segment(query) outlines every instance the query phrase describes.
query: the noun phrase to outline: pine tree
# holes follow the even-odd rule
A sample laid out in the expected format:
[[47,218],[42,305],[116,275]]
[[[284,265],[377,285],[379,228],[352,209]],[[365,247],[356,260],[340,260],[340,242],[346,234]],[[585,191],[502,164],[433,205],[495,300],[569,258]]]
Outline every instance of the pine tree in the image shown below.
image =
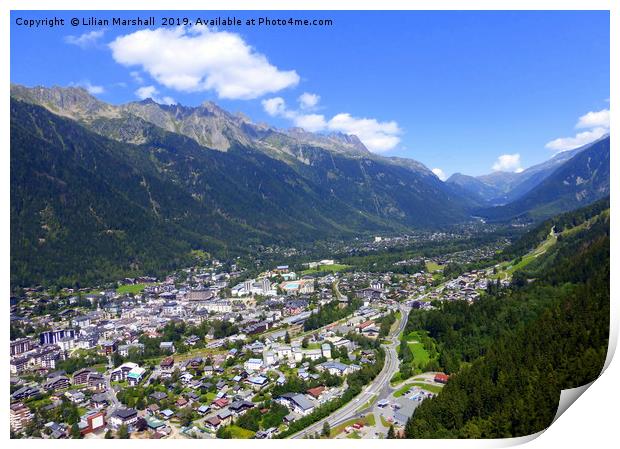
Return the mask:
[[387,439],[394,439],[396,438],[394,429],[393,425],[390,425],[390,426],[387,433]]
[[322,432],[322,436],[327,437],[329,437],[331,433],[331,428],[328,422],[329,421],[325,421],[323,425]]

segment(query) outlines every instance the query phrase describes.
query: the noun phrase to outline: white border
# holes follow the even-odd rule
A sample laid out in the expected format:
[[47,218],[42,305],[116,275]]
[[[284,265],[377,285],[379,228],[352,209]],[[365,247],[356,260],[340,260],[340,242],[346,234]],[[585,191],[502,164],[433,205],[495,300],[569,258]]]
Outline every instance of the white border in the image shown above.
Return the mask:
[[[42,0],[3,0],[0,4],[6,26],[0,30],[0,49],[3,65],[0,77],[5,88],[1,90],[0,126],[3,152],[1,169],[4,181],[0,189],[3,213],[1,275],[3,291],[8,303],[9,281],[9,145],[9,100],[10,10],[46,10],[50,9],[65,10],[97,9],[104,10],[206,10],[321,10],[372,9],[455,10],[611,10],[611,79],[619,79],[618,62],[619,23],[618,2],[611,0],[435,0],[420,1],[384,0],[364,3],[336,0],[295,1],[267,0],[258,3],[248,0],[141,0],[58,0],[54,2]],[[620,378],[619,362],[611,360],[618,337],[618,315],[617,282],[612,281],[612,322],[610,356],[611,364],[598,380],[546,431],[528,443],[528,447],[536,448],[557,447],[568,448],[589,446],[606,447],[618,439],[617,409],[620,389],[616,380]],[[417,447],[449,448],[456,447],[500,447],[518,443],[510,440],[493,441],[393,440],[390,444],[404,448]],[[209,440],[205,442],[198,440],[170,440],[166,441],[150,441],[149,444],[170,446],[175,441],[182,441],[184,445],[211,445],[215,447],[284,447],[289,444],[286,440]],[[324,440],[319,443],[328,447],[372,447],[383,442],[375,440]],[[45,441],[41,444],[59,447],[66,444],[82,447],[85,441]],[[4,397],[8,406],[8,350],[5,354],[4,383]],[[4,417],[0,416],[4,437],[8,440],[8,407],[2,407]],[[37,443],[32,440],[10,440],[11,447],[27,447]],[[136,440],[111,440],[115,447],[136,446]],[[296,440],[295,447],[310,447],[314,440]],[[617,179],[611,176],[612,204],[617,192]],[[618,244],[612,239],[612,260],[617,260]],[[615,205],[611,208],[612,223],[616,223],[618,211]],[[617,265],[612,263],[612,280],[618,279]],[[5,343],[9,336],[7,320],[3,320]],[[618,101],[616,89],[611,85],[611,98]],[[616,157],[612,154],[612,170],[616,173]],[[97,440],[93,444],[97,446],[107,444],[108,440]]]

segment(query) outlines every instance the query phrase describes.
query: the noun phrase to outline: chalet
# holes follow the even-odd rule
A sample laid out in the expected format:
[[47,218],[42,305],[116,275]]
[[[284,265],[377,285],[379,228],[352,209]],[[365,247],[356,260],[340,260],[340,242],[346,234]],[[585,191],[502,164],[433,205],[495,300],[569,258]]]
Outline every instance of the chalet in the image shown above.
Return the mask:
[[438,383],[446,384],[448,382],[449,378],[449,376],[444,373],[436,373],[434,377],[434,381]]
[[231,412],[238,416],[242,414],[249,409],[254,407],[254,403],[243,400],[238,400],[240,401],[235,401],[230,404],[229,409]]
[[98,409],[99,408],[107,407],[108,406],[110,401],[109,400],[108,395],[104,393],[96,393],[91,396],[90,402],[91,406]]
[[91,374],[93,370],[88,368],[84,368],[77,371],[73,374],[73,378],[72,381],[73,385],[84,385],[88,383],[88,379]]
[[157,391],[150,394],[149,397],[150,398],[157,402],[161,401],[167,398],[167,394],[163,392]]
[[311,413],[314,409],[314,404],[304,395],[297,393],[285,393],[277,398],[276,401],[286,406],[294,412],[305,416]]
[[52,378],[48,380],[42,385],[44,389],[48,391],[61,390],[69,388],[70,384],[69,378],[66,376],[58,376]]
[[311,396],[316,399],[319,399],[325,390],[325,386],[319,386],[317,387],[311,388],[307,390],[307,394]]
[[174,361],[173,357],[165,357],[160,363],[160,368],[163,370],[171,370],[174,366]]
[[216,399],[212,404],[215,408],[220,409],[225,407],[229,404],[229,400],[227,398],[221,397],[223,398]]
[[206,419],[205,421],[205,425],[209,428],[214,431],[218,429],[221,424],[221,420],[216,416],[212,416],[212,417]]
[[136,410],[131,408],[120,408],[115,411],[111,414],[109,421],[110,425],[114,428],[118,428],[123,425],[130,426],[134,424],[137,420],[138,416]]

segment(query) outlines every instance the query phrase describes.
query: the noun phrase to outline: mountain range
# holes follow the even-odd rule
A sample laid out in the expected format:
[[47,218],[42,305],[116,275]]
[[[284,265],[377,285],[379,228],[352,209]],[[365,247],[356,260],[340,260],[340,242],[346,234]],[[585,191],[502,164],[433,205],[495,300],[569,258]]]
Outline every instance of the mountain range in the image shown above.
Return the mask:
[[[54,280],[66,284],[111,278],[128,273],[156,272],[188,262],[192,248],[219,254],[239,254],[258,244],[309,242],[319,239],[346,239],[365,234],[404,232],[413,228],[436,229],[470,221],[474,215],[499,220],[525,215],[531,208],[536,218],[545,214],[545,205],[522,199],[537,188],[544,190],[535,194],[559,210],[589,203],[609,191],[609,137],[606,146],[592,145],[592,153],[607,152],[595,167],[591,158],[574,167],[574,190],[560,188],[567,178],[554,180],[553,175],[587,150],[568,152],[515,176],[497,175],[484,179],[453,175],[445,184],[420,162],[404,158],[386,157],[371,153],[357,137],[343,134],[313,134],[300,129],[280,130],[265,124],[256,124],[242,114],[232,114],[209,102],[196,107],[158,104],[149,99],[115,106],[99,100],[80,88],[11,86],[11,273],[13,285],[27,285]],[[511,207],[513,195],[521,202]],[[557,199],[572,195],[575,201]],[[488,206],[504,203],[503,209]]]

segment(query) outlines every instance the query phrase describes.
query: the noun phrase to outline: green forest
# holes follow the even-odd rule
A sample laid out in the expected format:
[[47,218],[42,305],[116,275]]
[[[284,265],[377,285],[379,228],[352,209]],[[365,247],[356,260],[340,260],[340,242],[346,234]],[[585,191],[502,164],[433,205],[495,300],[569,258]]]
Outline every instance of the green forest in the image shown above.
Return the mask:
[[439,366],[452,376],[440,395],[421,404],[405,427],[406,438],[497,438],[523,436],[548,428],[555,416],[561,390],[583,385],[596,379],[603,367],[607,351],[609,327],[609,214],[605,207],[607,200],[582,210],[545,222],[524,237],[529,242],[522,247],[530,249],[538,243],[536,236],[545,236],[554,225],[558,230],[571,230],[559,235],[557,244],[543,256],[515,274],[512,286],[500,289],[494,284],[479,301],[471,305],[459,302],[441,304],[437,309],[429,311],[412,311],[406,331],[425,330],[435,341],[440,353]]

